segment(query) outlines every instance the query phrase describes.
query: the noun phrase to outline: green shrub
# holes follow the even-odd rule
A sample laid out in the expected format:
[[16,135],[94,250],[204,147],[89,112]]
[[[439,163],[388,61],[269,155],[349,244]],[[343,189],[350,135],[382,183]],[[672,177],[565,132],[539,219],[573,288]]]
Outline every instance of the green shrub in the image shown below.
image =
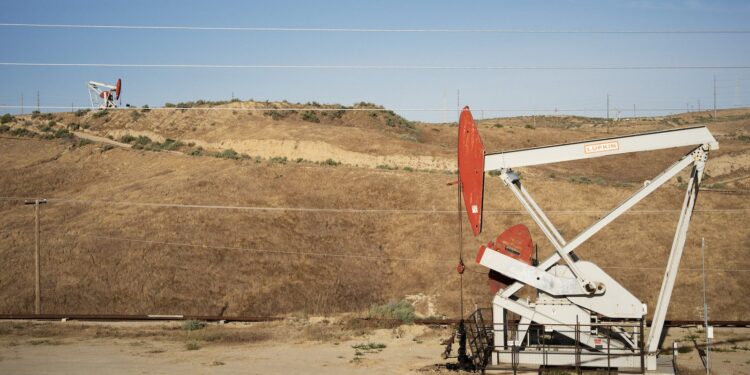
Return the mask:
[[529,129],[535,129],[535,127],[534,126],[530,124],[526,124],[524,127],[524,128]]
[[239,155],[235,150],[231,149],[226,149],[221,152],[221,153],[217,156],[221,158],[232,159],[238,159]]
[[66,129],[60,129],[56,131],[54,135],[56,139],[57,138],[71,139],[74,137],[73,133],[72,133]]
[[24,136],[33,137],[37,134],[36,133],[23,128],[15,128],[10,131],[10,134],[14,136]]
[[157,143],[158,148],[171,151],[176,150],[183,146],[184,144],[180,141],[167,138],[163,143],[159,144]]
[[107,110],[102,109],[98,111],[93,113],[93,117],[96,118],[101,118],[107,116],[108,112]]
[[286,164],[288,160],[287,159],[286,157],[273,157],[269,159],[270,164],[271,163],[278,164]]
[[320,120],[316,114],[314,112],[310,111],[307,111],[303,113],[302,118],[305,121],[316,123],[318,123],[321,121]]
[[67,127],[68,129],[73,131],[78,130],[80,129],[80,125],[78,123],[74,122],[67,125]]
[[377,169],[392,170],[396,170],[400,169],[396,166],[392,166],[383,164],[384,165],[379,165],[376,167]]
[[199,330],[204,328],[206,327],[206,323],[202,321],[194,320],[188,320],[184,322],[183,327],[184,330],[189,331]]
[[0,117],[0,124],[5,124],[10,122],[14,122],[15,120],[14,116],[13,116],[8,113],[7,113]]
[[582,176],[570,176],[570,181],[574,183],[585,184],[600,184],[598,185],[604,184],[604,180],[600,177],[588,178],[590,177]]
[[414,322],[415,316],[415,311],[413,306],[409,302],[402,300],[403,301],[389,303],[382,305],[375,305],[370,308],[370,317],[382,319],[389,319],[398,320],[404,323],[410,324]]
[[380,352],[388,346],[382,343],[361,343],[350,346],[355,350],[360,353],[359,355],[366,353]]
[[129,134],[126,134],[120,138],[120,142],[123,143],[127,143],[129,144],[135,141],[137,138]]
[[194,340],[186,343],[186,349],[189,350],[197,350],[201,348],[200,344],[196,341]]
[[322,164],[324,165],[331,166],[336,166],[341,165],[341,162],[339,162],[329,158],[330,159],[326,159]]

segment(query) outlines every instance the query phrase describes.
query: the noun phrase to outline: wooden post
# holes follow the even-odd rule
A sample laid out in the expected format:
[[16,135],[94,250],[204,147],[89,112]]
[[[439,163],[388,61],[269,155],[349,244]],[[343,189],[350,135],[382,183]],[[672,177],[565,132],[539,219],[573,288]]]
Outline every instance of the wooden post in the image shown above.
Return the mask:
[[41,313],[40,286],[40,252],[39,239],[40,235],[39,214],[39,201],[38,198],[35,202],[35,314],[38,315]]
[[34,313],[37,315],[41,314],[40,280],[40,215],[39,217],[40,204],[47,204],[47,199],[36,199],[32,201],[25,201],[26,206],[33,204],[35,207],[35,251],[34,255],[35,269],[35,306]]

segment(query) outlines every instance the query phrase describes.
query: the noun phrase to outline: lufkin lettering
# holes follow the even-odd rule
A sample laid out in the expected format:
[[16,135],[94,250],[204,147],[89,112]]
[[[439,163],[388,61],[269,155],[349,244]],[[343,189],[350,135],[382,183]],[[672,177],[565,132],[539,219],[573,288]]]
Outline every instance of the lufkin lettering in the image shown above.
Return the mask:
[[614,151],[619,150],[619,142],[615,141],[609,141],[611,142],[596,143],[592,144],[588,144],[584,146],[584,151],[586,154],[604,152]]

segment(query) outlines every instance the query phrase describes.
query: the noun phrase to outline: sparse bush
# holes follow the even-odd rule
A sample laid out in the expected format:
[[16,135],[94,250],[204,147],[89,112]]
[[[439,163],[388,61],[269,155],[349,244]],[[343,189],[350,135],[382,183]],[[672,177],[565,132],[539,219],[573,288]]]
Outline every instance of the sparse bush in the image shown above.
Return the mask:
[[7,113],[0,117],[0,124],[5,124],[10,122],[14,122],[15,120],[14,116],[13,116],[8,113]]
[[219,153],[218,157],[222,158],[231,159],[238,159],[239,155],[235,150],[231,149],[226,149]]
[[382,343],[369,343],[365,344],[363,343],[359,343],[361,344],[357,344],[350,346],[354,349],[365,353],[370,352],[377,352],[381,351],[387,347],[387,345]]
[[536,128],[531,124],[527,124],[523,127],[527,129],[532,129],[532,130]]
[[129,134],[126,134],[120,138],[120,142],[129,144],[135,141],[137,138]]
[[54,135],[56,139],[57,138],[72,139],[74,136],[71,132],[66,129],[60,129],[56,131]]
[[191,351],[193,350],[197,350],[201,348],[200,344],[196,341],[194,340],[186,343],[186,349]]
[[336,166],[341,165],[341,162],[337,161],[334,160],[329,158],[330,159],[326,159],[322,164],[324,165],[331,166]]
[[170,151],[176,150],[183,146],[184,144],[180,141],[167,138],[163,143],[159,144],[159,143],[155,144],[158,148]]
[[137,121],[142,115],[141,113],[134,110],[135,111],[131,111],[130,116],[131,114],[131,118],[133,121]]
[[305,111],[302,116],[302,120],[315,123],[319,123],[321,121],[320,120],[316,114],[314,112],[310,111]]
[[407,166],[403,168],[403,170],[408,172],[412,172],[415,170],[411,167]]
[[199,148],[192,149],[189,153],[190,156],[202,156],[204,155],[204,151],[201,147],[197,147]]
[[392,170],[396,170],[400,169],[396,166],[392,166],[383,164],[384,165],[379,165],[376,167],[377,169]]
[[286,164],[288,160],[287,159],[286,157],[273,157],[269,159],[269,162],[275,164]]
[[142,110],[141,112],[145,113],[150,111],[150,108],[147,104],[142,106]]
[[133,148],[138,149],[147,149],[148,147],[152,142],[152,141],[149,137],[145,136],[138,136],[134,141]]
[[32,112],[32,116],[31,114],[32,119],[34,119],[40,116],[41,114],[41,112],[37,110],[33,111]]
[[87,114],[90,110],[88,109],[80,109],[76,111],[74,113],[76,117],[81,117]]
[[10,131],[10,127],[6,125],[0,125],[0,133],[4,133]]
[[107,110],[101,109],[101,110],[94,112],[92,116],[95,118],[101,118],[107,116],[108,112]]
[[693,351],[693,347],[688,345],[684,345],[686,346],[680,346],[677,351],[682,354],[689,353]]
[[17,129],[12,129],[10,132],[11,135],[16,136],[22,136],[33,137],[37,134],[36,133],[23,128],[15,128]]
[[382,305],[375,305],[370,308],[370,316],[374,318],[399,320],[404,323],[410,324],[414,322],[415,316],[415,311],[413,306],[409,302],[402,300],[403,301],[389,303]]
[[189,331],[199,330],[204,328],[206,327],[206,323],[202,321],[194,320],[188,320],[184,322],[183,327],[184,330]]
[[78,123],[74,122],[67,125],[67,128],[72,131],[79,130],[80,126]]
[[604,184],[604,180],[600,177],[588,178],[590,177],[582,176],[571,176],[569,180],[574,183],[585,184],[596,184],[600,185]]
[[167,103],[164,104],[164,107],[167,108],[173,108],[178,107],[175,104],[167,102]]
[[84,138],[78,138],[78,146],[82,146],[87,145],[92,143],[93,142],[89,140]]

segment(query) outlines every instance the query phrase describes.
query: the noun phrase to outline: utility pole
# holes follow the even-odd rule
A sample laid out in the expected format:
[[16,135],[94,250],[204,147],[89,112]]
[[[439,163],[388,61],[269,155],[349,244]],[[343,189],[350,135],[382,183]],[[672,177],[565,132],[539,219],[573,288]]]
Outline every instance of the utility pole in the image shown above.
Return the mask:
[[703,236],[701,239],[702,273],[703,273],[703,284],[704,318],[704,322],[706,333],[706,371],[707,375],[710,374],[710,344],[713,334],[713,327],[709,328],[708,323],[708,311],[706,295],[706,285],[705,262],[704,250],[705,240]]
[[713,101],[714,113],[713,120],[716,121],[717,113],[716,93],[716,77],[714,74],[713,79]]
[[700,99],[697,100],[698,112],[702,111],[701,110],[701,104]]
[[610,113],[610,94],[607,94],[606,97],[607,106],[606,113],[607,117],[606,122],[606,132],[609,133]]
[[633,118],[637,117],[636,116],[636,104],[633,104]]
[[457,96],[456,107],[457,111],[459,114],[460,116],[460,89],[457,89]]
[[41,111],[40,110],[40,99],[39,92],[37,89],[37,112]]
[[607,121],[609,121],[610,115],[609,109],[610,103],[610,96],[608,93],[606,96],[606,115]]
[[35,281],[35,314],[37,315],[41,314],[40,284],[40,247],[39,243],[40,237],[39,205],[48,203],[46,199],[36,199],[32,201],[29,200],[25,201],[25,205],[34,205],[35,207]]
[[21,93],[21,115],[25,114],[24,113],[24,102],[23,93]]

